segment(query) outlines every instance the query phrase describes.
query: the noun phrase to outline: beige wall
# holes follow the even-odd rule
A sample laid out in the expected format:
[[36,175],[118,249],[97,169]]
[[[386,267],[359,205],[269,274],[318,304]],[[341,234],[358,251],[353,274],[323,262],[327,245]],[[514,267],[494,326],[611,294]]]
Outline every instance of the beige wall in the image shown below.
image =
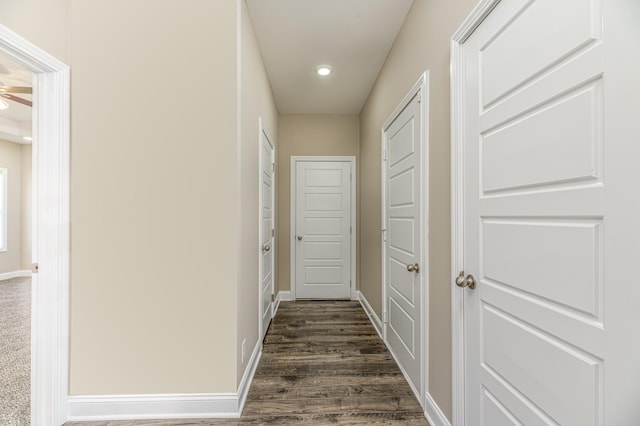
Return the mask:
[[[360,175],[359,145],[360,139],[360,127],[359,116],[355,115],[280,115],[279,122],[279,141],[277,157],[277,174],[279,193],[277,206],[279,222],[278,233],[278,253],[279,291],[290,291],[290,186],[291,156],[356,156],[356,173]],[[356,180],[357,209],[355,217],[359,217],[360,193],[360,178]],[[358,284],[360,280],[359,253],[361,248],[357,246],[356,261]],[[359,220],[355,231],[359,234]]]
[[32,205],[31,197],[32,196],[32,145],[21,145],[21,270],[31,270],[32,258],[31,252],[32,234],[31,209]]
[[380,129],[385,120],[424,71],[430,70],[429,163],[429,230],[430,234],[429,315],[429,392],[446,415],[451,419],[451,345],[450,296],[451,288],[450,265],[450,210],[449,107],[449,49],[450,37],[474,6],[477,0],[457,0],[447,1],[415,0],[403,28],[400,32],[361,114],[361,152],[362,210],[369,212],[361,217],[361,255],[369,266],[362,271],[361,290],[377,312],[381,313],[380,243],[379,239],[380,217]]
[[169,0],[73,0],[72,14],[72,103],[71,216],[72,220],[70,394],[130,394],[235,392],[237,388],[236,359],[237,315],[238,232],[237,91],[236,0],[187,0],[179,3]]
[[22,166],[22,156],[21,145],[8,141],[0,140],[0,168],[7,168],[7,250],[0,253],[0,273],[4,273],[15,272],[21,270],[22,240],[21,236],[22,232],[22,197],[21,184],[22,174],[21,170]]
[[[241,221],[240,234],[241,242],[240,257],[243,263],[239,269],[238,306],[238,330],[237,349],[238,381],[240,380],[247,366],[249,358],[258,340],[259,305],[258,300],[259,279],[258,260],[261,253],[258,229],[259,221],[259,117],[262,117],[264,127],[268,130],[277,153],[278,127],[278,113],[253,29],[252,23],[244,0],[241,0],[241,90],[240,166],[240,209]],[[241,347],[243,340],[246,340],[246,358],[242,364]]]
[[[431,272],[430,277],[430,392],[449,417],[451,412],[449,230],[449,38],[476,0],[416,1],[360,117],[287,115],[278,118],[268,94],[249,25],[242,25],[242,127],[238,128],[237,53],[238,0],[187,0],[178,7],[170,0],[26,0],[0,3],[0,22],[72,67],[72,207],[71,394],[234,392],[244,366],[239,365],[238,345],[246,337],[249,352],[257,334],[257,318],[242,319],[244,314],[257,315],[257,265],[252,261],[245,275],[237,260],[257,247],[256,201],[256,153],[250,145],[257,141],[256,115],[262,115],[278,143],[279,289],[289,290],[289,176],[291,155],[357,155],[358,193],[367,215],[359,215],[359,250],[369,267],[358,270],[359,286],[379,314],[381,303],[379,226],[380,222],[380,126],[424,69],[431,70],[430,167]],[[176,90],[173,83],[186,80],[199,82],[193,90]],[[238,318],[239,326],[228,320]]]
[[0,2],[0,23],[66,64],[70,64],[71,58],[71,0],[5,0]]

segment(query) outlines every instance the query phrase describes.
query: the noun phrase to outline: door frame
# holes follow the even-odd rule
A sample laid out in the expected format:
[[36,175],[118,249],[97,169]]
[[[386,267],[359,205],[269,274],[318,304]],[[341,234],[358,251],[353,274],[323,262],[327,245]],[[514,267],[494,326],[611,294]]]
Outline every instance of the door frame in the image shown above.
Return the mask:
[[34,138],[33,148],[32,231],[32,260],[39,265],[38,273],[32,276],[31,334],[31,424],[58,425],[67,421],[67,408],[69,389],[69,319],[70,245],[69,183],[70,157],[70,71],[68,66],[0,24],[0,53],[33,72],[34,97],[32,130]]
[[[263,254],[261,250],[263,230],[263,213],[262,204],[264,195],[262,187],[262,172],[263,156],[262,141],[264,136],[272,149],[272,164],[275,164],[276,153],[272,139],[268,130],[264,125],[262,117],[259,117],[259,135],[258,139],[259,157],[259,174],[258,178],[259,182],[259,196],[258,207],[259,211],[258,242],[258,290],[259,294],[258,303],[259,338],[261,346],[266,330],[263,330],[262,318],[263,294],[262,290],[263,268]],[[272,298],[275,293],[276,277],[275,271],[276,249],[276,236],[274,232],[272,236]],[[275,199],[275,187],[276,183],[275,174],[275,166],[272,172],[272,211],[273,229],[275,229],[276,208]],[[275,301],[272,301],[271,314],[273,319]]]
[[465,366],[464,289],[453,285],[458,272],[464,269],[463,245],[464,239],[464,142],[465,115],[464,110],[464,97],[466,92],[463,53],[463,46],[465,42],[501,0],[481,0],[454,34],[451,40],[451,78],[450,87],[451,109],[451,226],[451,304],[452,370],[452,424],[456,426],[466,425],[465,410]]
[[[382,311],[382,334],[384,342],[388,346],[387,332],[388,316],[387,289],[386,275],[387,271],[386,264],[386,224],[387,218],[386,205],[388,194],[386,183],[387,175],[386,171],[387,145],[385,131],[408,105],[418,92],[422,92],[422,100],[420,104],[421,124],[421,135],[419,143],[421,144],[420,167],[420,194],[421,198],[420,207],[420,222],[422,229],[420,236],[420,243],[421,253],[419,262],[422,273],[418,274],[421,294],[419,298],[420,305],[420,323],[422,327],[421,335],[420,389],[413,389],[419,393],[417,397],[422,407],[427,407],[428,357],[429,297],[429,274],[430,270],[428,262],[429,256],[429,201],[428,197],[429,181],[429,140],[428,136],[429,126],[429,71],[427,70],[419,78],[381,127],[381,247]],[[395,360],[405,376],[405,371]]]
[[356,201],[356,156],[291,156],[290,193],[290,286],[291,300],[296,300],[296,254],[295,246],[296,224],[296,185],[297,179],[296,166],[298,162],[347,162],[351,164],[351,212],[350,223],[352,231],[350,237],[351,250],[350,257],[350,296],[351,300],[358,300],[356,285],[356,272],[357,268],[356,245],[357,238],[356,213],[357,206]]

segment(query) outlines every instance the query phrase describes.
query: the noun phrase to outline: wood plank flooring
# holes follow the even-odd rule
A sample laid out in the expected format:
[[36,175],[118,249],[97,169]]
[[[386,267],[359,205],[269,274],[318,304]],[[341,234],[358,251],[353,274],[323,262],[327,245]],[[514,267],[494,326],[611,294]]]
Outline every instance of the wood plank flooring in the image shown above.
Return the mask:
[[317,425],[333,424],[364,425],[387,424],[410,425],[427,425],[423,412],[397,365],[378,336],[358,302],[344,301],[298,301],[282,303],[265,339],[262,357],[253,380],[241,419],[201,419],[162,421],[102,422],[74,422],[67,425],[129,426],[158,425],[260,424],[273,425],[310,424]]

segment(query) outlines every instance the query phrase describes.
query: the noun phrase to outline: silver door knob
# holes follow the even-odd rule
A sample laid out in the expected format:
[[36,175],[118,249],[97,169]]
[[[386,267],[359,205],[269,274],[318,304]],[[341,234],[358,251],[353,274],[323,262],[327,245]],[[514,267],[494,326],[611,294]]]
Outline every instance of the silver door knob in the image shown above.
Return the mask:
[[419,273],[420,270],[419,265],[418,263],[414,263],[416,264],[411,264],[407,265],[407,271],[412,272]]
[[458,277],[456,278],[455,283],[457,286],[462,288],[467,287],[471,289],[475,289],[476,285],[476,282],[474,277],[470,274],[465,277],[464,275],[464,271],[461,271]]
[[297,241],[298,239],[299,241],[303,239],[304,238],[300,235],[298,235],[297,237]]
[[263,245],[262,247],[262,251],[265,252],[271,251],[270,250],[270,246],[268,245]]

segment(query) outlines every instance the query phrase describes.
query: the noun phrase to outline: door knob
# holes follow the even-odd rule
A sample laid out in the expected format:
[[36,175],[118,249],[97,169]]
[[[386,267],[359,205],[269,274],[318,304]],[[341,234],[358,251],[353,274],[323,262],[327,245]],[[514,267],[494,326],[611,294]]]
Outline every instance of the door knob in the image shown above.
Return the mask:
[[464,271],[461,271],[458,277],[456,278],[455,283],[458,287],[465,288],[463,287],[468,287],[471,289],[475,289],[476,285],[476,283],[475,278],[470,274],[466,276],[468,277],[464,277]]
[[271,251],[270,250],[270,246],[268,245],[263,245],[262,247],[262,251],[265,252]]
[[300,235],[298,235],[297,238],[297,240],[300,240],[298,241],[302,240],[303,237]]
[[419,264],[417,263],[413,264],[411,264],[407,265],[407,271],[412,272],[420,273],[418,272],[420,271]]

